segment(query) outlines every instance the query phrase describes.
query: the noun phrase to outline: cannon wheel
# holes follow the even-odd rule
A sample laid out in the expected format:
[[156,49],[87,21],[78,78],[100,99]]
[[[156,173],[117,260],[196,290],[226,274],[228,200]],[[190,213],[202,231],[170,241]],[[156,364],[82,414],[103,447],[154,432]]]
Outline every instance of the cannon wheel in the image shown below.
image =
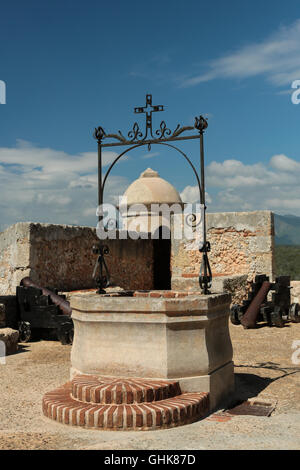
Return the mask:
[[19,333],[19,342],[24,343],[30,341],[31,337],[31,327],[29,322],[24,321],[20,321],[18,325]]
[[69,323],[62,323],[57,331],[57,335],[60,342],[64,345],[68,344],[72,344],[73,340],[73,326]]
[[240,325],[239,310],[239,305],[235,304],[231,306],[230,313],[230,319],[232,324],[236,325]]
[[292,322],[297,323],[299,323],[300,321],[300,306],[298,303],[294,303],[290,306],[289,313],[289,318]]
[[282,316],[282,311],[280,307],[278,306],[276,306],[274,310],[271,314],[271,325],[269,326],[282,327],[284,326],[284,322]]

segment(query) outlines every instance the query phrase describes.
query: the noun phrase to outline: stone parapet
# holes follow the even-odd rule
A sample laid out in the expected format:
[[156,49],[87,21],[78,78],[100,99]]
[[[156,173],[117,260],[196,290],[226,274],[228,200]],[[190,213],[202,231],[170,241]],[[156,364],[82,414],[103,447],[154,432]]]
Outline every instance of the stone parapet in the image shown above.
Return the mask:
[[[97,257],[92,252],[93,245],[99,242],[95,228],[90,227],[22,222],[9,227],[6,231],[0,234],[0,295],[13,295],[22,278],[28,276],[38,284],[55,288],[61,291],[69,291],[79,289],[86,289],[95,287],[95,282],[92,276]],[[154,267],[153,240],[143,239],[136,240],[128,239],[105,240],[104,242],[109,248],[109,253],[106,258],[110,273],[111,283],[127,289],[149,289],[153,288]]]
[[5,344],[5,355],[8,355],[16,353],[18,349],[18,346],[19,332],[10,328],[0,328],[0,342]]
[[[31,277],[33,281],[43,286],[53,287],[63,291],[92,288],[96,285],[92,277],[96,256],[92,254],[92,246],[99,242],[95,228],[90,227],[20,222],[10,227],[0,234],[0,295],[15,294],[15,288],[25,276]],[[214,277],[223,276],[247,275],[250,281],[256,273],[267,274],[272,280],[274,273],[273,258],[274,236],[273,214],[267,210],[256,212],[244,212],[207,214],[207,237],[211,244],[211,250],[209,257]],[[105,240],[110,251],[106,258],[111,277],[111,283],[126,289],[149,289],[170,286],[170,266],[169,245],[159,244],[159,240],[143,239],[134,240],[129,237],[125,239]],[[202,256],[198,250],[197,240],[193,250],[185,239],[174,240],[172,224],[171,256],[172,290],[186,290],[183,284],[191,284],[192,276],[198,276]],[[174,218],[183,217],[179,214],[175,214]]]

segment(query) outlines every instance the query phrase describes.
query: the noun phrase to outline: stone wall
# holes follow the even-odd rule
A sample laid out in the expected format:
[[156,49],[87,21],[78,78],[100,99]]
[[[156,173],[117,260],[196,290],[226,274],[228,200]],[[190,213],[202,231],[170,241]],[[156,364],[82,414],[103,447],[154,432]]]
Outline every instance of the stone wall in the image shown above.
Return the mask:
[[124,240],[108,240],[107,245],[109,246],[110,252],[106,257],[108,266],[111,273],[111,280],[113,285],[119,286],[125,289],[134,290],[140,289],[143,290],[149,290],[153,289],[154,283],[154,244],[152,239],[142,239],[134,240],[129,238]]
[[[250,282],[255,274],[264,273],[274,279],[274,220],[273,213],[269,211],[256,211],[254,212],[235,212],[207,214],[207,239],[211,245],[211,251],[209,255],[210,264],[214,277],[246,274]],[[172,288],[177,289],[182,288],[186,285],[197,282],[202,257],[197,248],[197,242],[191,250],[191,242],[184,240],[172,240],[171,266],[172,272]],[[173,223],[182,223],[182,215],[174,215]],[[181,222],[177,218],[181,218]]]
[[20,280],[24,277],[29,275],[30,271],[29,263],[30,255],[30,235],[29,224],[25,223],[17,223],[0,234],[0,294],[6,295],[15,293],[15,286],[19,284]]
[[[92,253],[92,247],[98,240],[95,229],[90,227],[32,223],[17,223],[0,234],[0,295],[15,294],[15,288],[24,276],[29,276],[35,281],[44,286],[54,287],[64,291],[91,288],[95,286],[92,275],[97,256]],[[274,274],[273,256],[274,240],[274,231],[273,214],[268,211],[251,212],[207,214],[207,237],[211,244],[210,261],[215,281],[220,277],[225,276],[247,275],[247,281],[251,280],[254,274],[265,273],[273,280]],[[154,288],[154,241],[146,239],[133,240],[129,238],[124,240],[107,240],[110,252],[106,259],[111,275],[112,283],[127,289],[139,289],[146,290]],[[172,288],[176,290],[185,290],[187,282],[194,284],[191,290],[198,290],[198,277],[201,259],[201,255],[196,247],[189,251],[187,240],[172,240],[171,266],[172,274]],[[238,280],[244,290],[245,280]]]
[[[97,256],[92,253],[92,246],[99,241],[94,228],[88,227],[32,223],[17,223],[0,234],[0,295],[15,294],[15,288],[24,276],[30,276],[32,280],[42,285],[56,288],[65,291],[96,287],[92,275]],[[106,259],[110,270],[112,283],[127,289],[151,289],[153,285],[153,245],[152,240],[108,240],[106,244],[110,247],[110,252]]]
[[96,231],[89,227],[82,227],[62,225],[44,224],[29,224],[30,238],[30,276],[34,281],[39,283],[43,286],[57,287],[58,289],[69,290],[84,288],[90,288],[94,286],[92,279],[93,266],[95,261],[95,255],[92,254],[92,245],[97,242]]

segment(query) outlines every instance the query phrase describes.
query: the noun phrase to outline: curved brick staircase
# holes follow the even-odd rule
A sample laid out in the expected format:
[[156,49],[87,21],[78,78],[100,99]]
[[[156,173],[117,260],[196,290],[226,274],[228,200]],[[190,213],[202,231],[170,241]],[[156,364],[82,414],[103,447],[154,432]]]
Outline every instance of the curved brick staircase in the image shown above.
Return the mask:
[[43,398],[43,412],[45,416],[64,424],[74,425],[107,430],[151,430],[187,424],[196,421],[208,413],[209,409],[209,393],[181,393],[180,386],[177,381],[153,380],[137,378],[113,378],[79,375],[69,382],[53,391],[46,393]]

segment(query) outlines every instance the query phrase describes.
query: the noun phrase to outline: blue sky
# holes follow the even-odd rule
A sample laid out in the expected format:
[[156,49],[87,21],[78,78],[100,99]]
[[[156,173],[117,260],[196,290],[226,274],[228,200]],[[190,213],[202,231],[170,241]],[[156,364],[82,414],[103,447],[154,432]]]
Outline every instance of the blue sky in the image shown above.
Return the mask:
[[[97,197],[96,144],[92,137],[93,128],[101,124],[107,132],[121,130],[126,134],[138,116],[133,114],[133,107],[144,105],[146,93],[152,93],[154,104],[165,104],[165,112],[154,115],[154,122],[158,127],[162,118],[172,130],[177,124],[192,125],[195,115],[208,115],[209,125],[205,138],[208,204],[208,211],[271,209],[278,213],[300,214],[300,106],[291,103],[291,83],[300,78],[300,4],[297,0],[279,1],[235,0],[206,2],[201,0],[173,1],[92,1],[12,1],[1,4],[0,27],[0,77],[7,85],[6,105],[0,104],[0,230],[15,222],[25,220],[86,225],[94,225]],[[149,165],[175,185],[187,202],[197,197],[193,175],[184,162],[170,151],[153,147],[151,152],[139,150],[115,167],[107,189],[106,199],[112,201]],[[197,166],[199,156],[197,142],[182,146]],[[105,163],[109,163],[115,154],[105,153]]]

